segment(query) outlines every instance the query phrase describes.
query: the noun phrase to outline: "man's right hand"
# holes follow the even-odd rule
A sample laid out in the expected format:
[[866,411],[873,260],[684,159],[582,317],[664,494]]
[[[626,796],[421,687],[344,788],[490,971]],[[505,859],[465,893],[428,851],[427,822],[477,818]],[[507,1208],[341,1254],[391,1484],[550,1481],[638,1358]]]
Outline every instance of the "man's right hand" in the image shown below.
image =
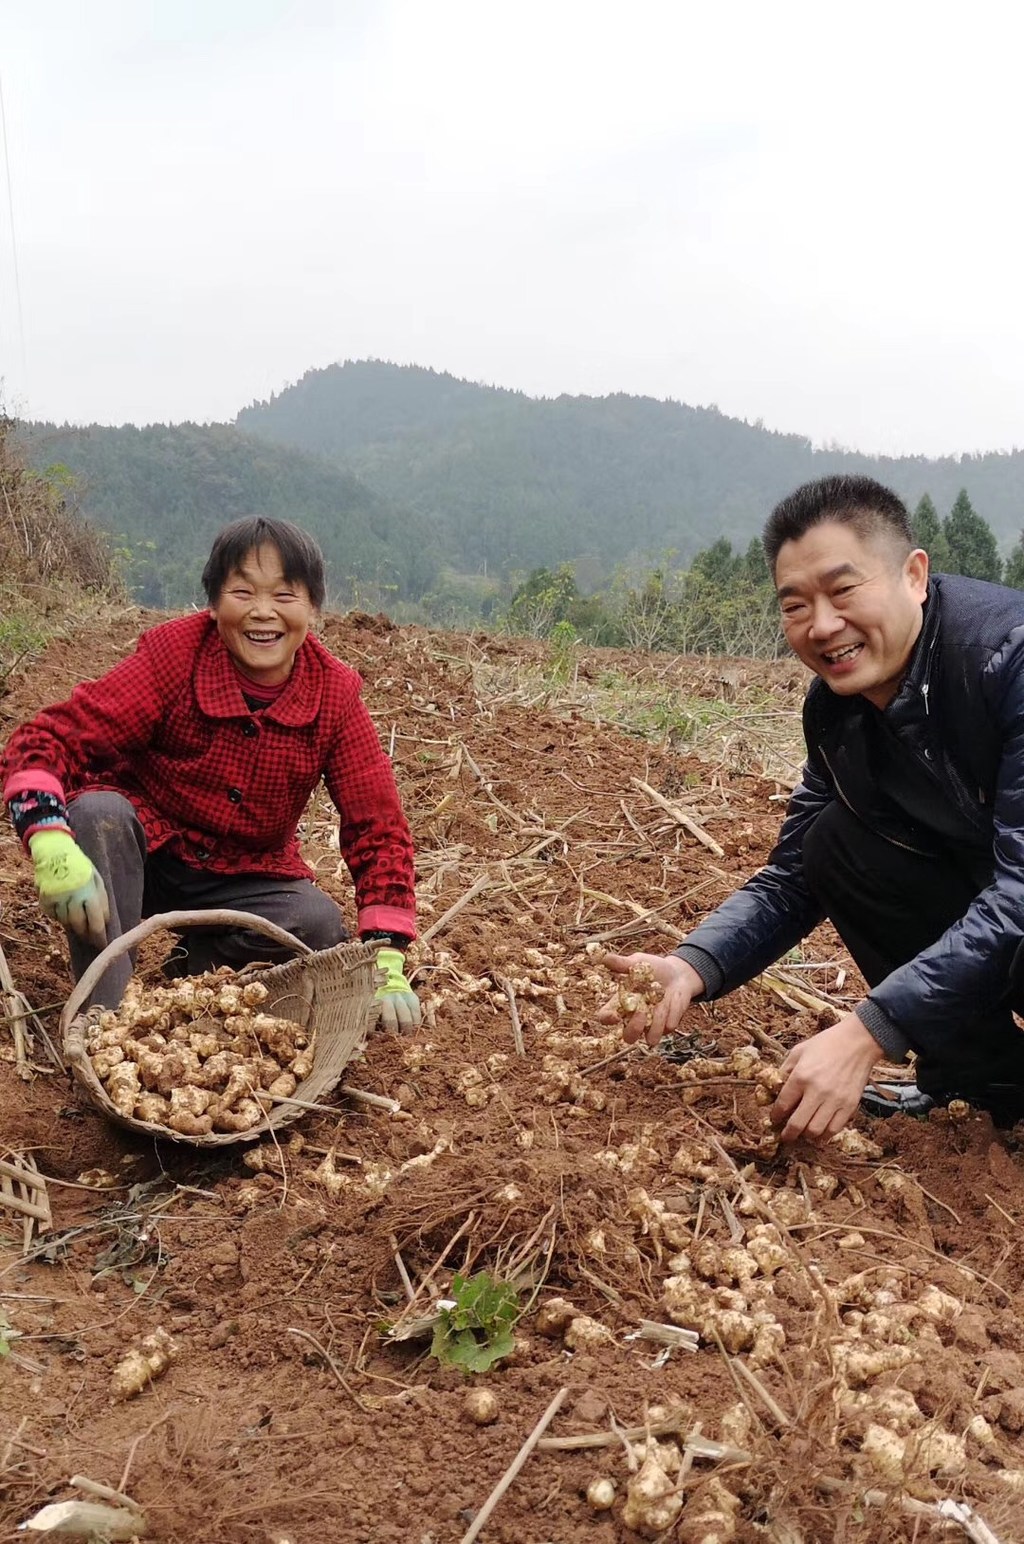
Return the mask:
[[87,856],[80,848],[70,833],[62,830],[40,830],[29,837],[28,844],[35,868],[35,882],[42,910],[97,949],[103,949],[107,942],[106,924],[109,920],[109,904],[102,879]]
[[[660,956],[643,953],[634,953],[626,956],[606,955],[602,962],[614,975],[626,975],[637,966],[644,967],[663,988],[663,998],[649,1009],[641,1009],[623,1023],[623,1039],[632,1044],[646,1034],[647,1043],[653,1048],[665,1033],[674,1033],[692,1002],[704,993],[705,983],[693,967],[676,955]],[[620,1021],[619,1002],[617,994],[601,1007],[596,1016],[599,1023],[610,1024]]]

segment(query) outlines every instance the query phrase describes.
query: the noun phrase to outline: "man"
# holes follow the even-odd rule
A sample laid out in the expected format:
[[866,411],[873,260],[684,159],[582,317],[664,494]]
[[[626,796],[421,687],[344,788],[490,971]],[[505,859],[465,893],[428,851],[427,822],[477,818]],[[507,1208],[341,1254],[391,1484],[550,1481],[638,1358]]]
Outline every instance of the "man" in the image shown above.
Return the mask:
[[[638,1013],[625,1027],[626,1040],[658,1041],[697,999],[712,1000],[739,986],[780,958],[824,918],[830,919],[869,983],[869,994],[853,1011],[793,1049],[782,1066],[788,1078],[771,1113],[784,1141],[824,1139],[840,1130],[856,1110],[879,1058],[899,1061],[916,1051],[918,1085],[890,1104],[870,1093],[864,1106],[879,1114],[965,1098],[1007,1126],[1024,1117],[1024,1037],[1011,1016],[1024,994],[1024,593],[961,577],[929,574],[928,556],[913,546],[907,510],[895,494],[869,478],[831,477],[799,488],[776,507],[764,528],[764,543],[788,643],[815,675],[802,713],[808,760],[767,866],[702,922],[672,956],[610,957],[608,965],[619,974],[643,959],[666,990],[649,1023]],[[611,1021],[610,1003],[598,1017]]]

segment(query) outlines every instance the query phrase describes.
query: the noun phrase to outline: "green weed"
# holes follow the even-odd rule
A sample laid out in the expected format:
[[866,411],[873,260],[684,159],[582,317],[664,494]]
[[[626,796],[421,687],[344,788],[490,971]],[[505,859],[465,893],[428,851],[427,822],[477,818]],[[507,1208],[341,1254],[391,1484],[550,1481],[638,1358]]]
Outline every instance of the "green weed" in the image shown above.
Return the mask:
[[483,1372],[511,1353],[515,1345],[513,1329],[521,1311],[515,1288],[483,1271],[469,1278],[454,1274],[450,1291],[452,1306],[441,1309],[441,1321],[435,1329],[430,1353],[443,1363],[460,1367],[468,1373]]

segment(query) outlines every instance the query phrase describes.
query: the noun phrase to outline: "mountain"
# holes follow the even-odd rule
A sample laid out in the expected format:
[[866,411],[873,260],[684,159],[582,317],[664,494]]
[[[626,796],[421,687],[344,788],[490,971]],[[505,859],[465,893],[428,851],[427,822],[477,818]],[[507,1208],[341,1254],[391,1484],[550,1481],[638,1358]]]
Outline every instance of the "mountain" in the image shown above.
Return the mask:
[[240,412],[236,424],[249,434],[334,458],[383,495],[423,515],[448,560],[465,569],[524,569],[587,557],[604,573],[624,558],[676,550],[684,560],[722,535],[742,547],[758,532],[773,502],[800,483],[834,471],[873,475],[897,489],[912,507],[926,490],[944,514],[963,486],[1005,548],[1018,538],[1024,519],[1024,452],[941,458],[878,458],[842,450],[815,450],[809,440],[726,417],[715,409],[623,395],[545,399],[467,382],[427,369],[375,361],[351,361],[307,373],[297,384]]
[[942,458],[875,458],[839,449],[815,450],[808,440],[724,416],[718,409],[630,396],[539,398],[421,368],[365,359],[308,372],[298,383],[240,412],[235,424],[72,429],[45,423],[18,426],[36,469],[66,468],[70,498],[123,550],[128,579],[140,600],[154,606],[180,606],[199,598],[199,575],[214,533],[231,518],[256,513],[292,518],[318,536],[328,559],[331,602],[375,610],[426,597],[423,614],[440,616],[436,601],[452,587],[469,609],[494,603],[497,580],[573,562],[582,590],[604,586],[619,564],[658,565],[672,551],[683,564],[722,536],[744,551],[776,500],[802,482],[836,471],[869,474],[896,488],[913,508],[926,490],[944,515],[963,487],[1005,551],[1018,539],[1024,519],[1024,452]]
[[19,436],[31,464],[39,470],[63,469],[83,514],[112,538],[122,553],[128,582],[144,605],[178,607],[201,598],[199,578],[214,535],[227,521],[254,514],[293,520],[317,536],[327,559],[330,600],[379,608],[392,596],[417,596],[430,586],[438,568],[434,535],[421,518],[363,484],[354,474],[328,459],[251,437],[230,425],[71,428],[37,423],[19,426]]

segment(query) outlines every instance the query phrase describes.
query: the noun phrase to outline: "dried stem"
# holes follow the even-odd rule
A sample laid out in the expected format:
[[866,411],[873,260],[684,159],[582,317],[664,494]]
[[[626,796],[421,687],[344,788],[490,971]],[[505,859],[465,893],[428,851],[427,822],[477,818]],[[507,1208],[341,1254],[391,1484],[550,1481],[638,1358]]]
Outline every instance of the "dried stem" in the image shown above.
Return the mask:
[[461,1544],[471,1544],[478,1536],[498,1504],[523,1467],[567,1396],[569,1386],[563,1386],[552,1399],[547,1408],[519,1450],[513,1461],[476,1515],[473,1522],[462,1538]]

